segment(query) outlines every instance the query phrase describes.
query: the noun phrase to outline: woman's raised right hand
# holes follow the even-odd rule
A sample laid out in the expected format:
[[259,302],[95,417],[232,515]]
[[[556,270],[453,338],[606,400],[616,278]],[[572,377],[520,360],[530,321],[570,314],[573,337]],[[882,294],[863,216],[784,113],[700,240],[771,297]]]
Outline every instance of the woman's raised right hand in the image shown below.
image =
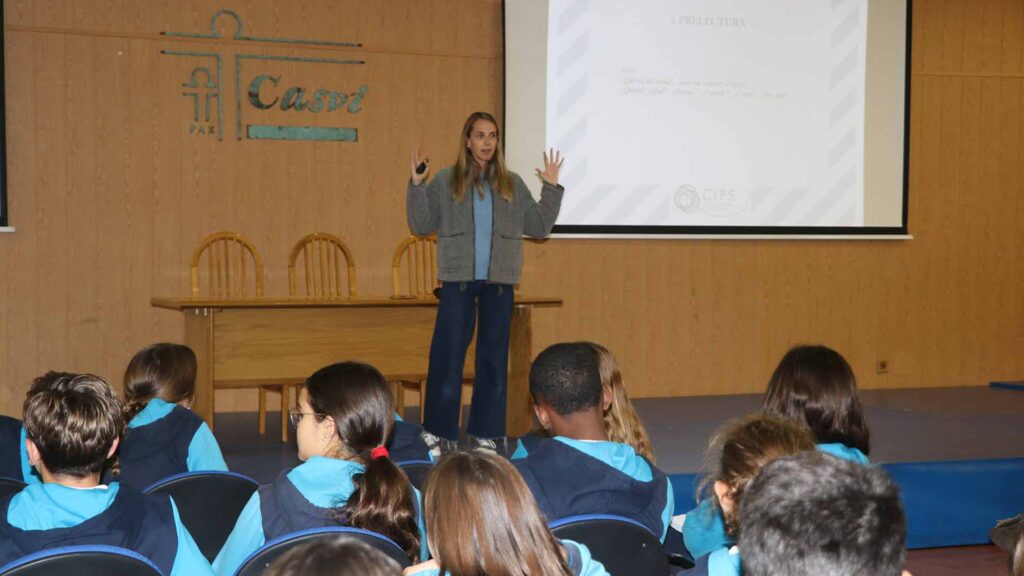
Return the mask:
[[[425,155],[421,155],[420,147],[418,145],[412,152],[411,176],[412,184],[418,186],[427,178],[430,170],[429,163],[429,156]],[[418,173],[417,169],[421,163],[425,164],[425,168],[422,173]]]

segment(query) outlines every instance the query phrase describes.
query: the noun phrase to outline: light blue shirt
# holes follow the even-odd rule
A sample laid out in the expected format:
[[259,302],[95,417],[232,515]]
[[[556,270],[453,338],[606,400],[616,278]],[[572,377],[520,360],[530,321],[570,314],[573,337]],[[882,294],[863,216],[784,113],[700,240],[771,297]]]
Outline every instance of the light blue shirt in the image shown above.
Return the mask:
[[23,479],[26,484],[41,484],[42,480],[35,468],[30,464],[27,449],[26,442],[27,434],[23,425],[20,434],[20,456],[22,473]]
[[[287,478],[310,504],[320,508],[330,508],[345,505],[354,490],[354,483],[339,480],[364,472],[362,464],[339,459],[315,456],[289,471]],[[235,526],[213,564],[214,571],[219,575],[233,575],[247,557],[266,543],[259,495],[256,491],[241,511]],[[414,489],[420,511],[418,519],[421,535],[421,556],[424,560],[430,555],[422,515],[422,502],[420,492]]]
[[[637,454],[634,448],[627,444],[609,441],[583,441],[555,435],[554,439],[578,450],[641,482],[649,482],[653,480],[653,475],[650,464],[643,458]],[[660,540],[664,542],[674,510],[674,493],[671,481],[666,481],[666,505],[661,515],[662,525]]]
[[708,559],[708,576],[740,576],[742,573],[741,560],[738,547],[734,546],[730,548],[722,548],[711,553]]
[[[580,576],[609,576],[609,574],[601,563],[593,558],[589,550],[585,545],[569,540],[560,540],[564,546],[575,546],[580,551],[582,568],[580,572]],[[414,576],[439,576],[439,570],[436,568],[427,568],[410,573]]]
[[856,448],[847,446],[841,443],[828,443],[824,444],[817,444],[816,448],[820,451],[837,457],[841,459],[854,462],[865,465],[869,464],[869,459],[863,452]]
[[[207,424],[203,422],[196,431],[189,445],[186,463],[188,471],[229,471],[218,444]],[[153,398],[147,404],[128,424],[128,428],[137,428],[157,421],[171,413],[176,404],[170,403],[158,398]]]
[[[719,549],[727,549],[735,543],[726,533],[724,519],[719,507],[714,505],[711,498],[707,498],[698,503],[695,509],[687,513],[682,532],[685,546],[695,559]],[[858,449],[846,446],[840,443],[819,444],[815,447],[820,451],[847,460],[865,464],[869,463],[868,458]]]
[[[474,279],[479,280],[488,280],[492,237],[493,215],[493,195],[489,182],[485,179],[481,179],[479,188],[472,190],[475,231],[474,241],[475,245],[475,272]],[[483,190],[483,199],[479,193],[479,189]]]
[[[23,489],[12,498],[8,509],[7,521],[13,526],[22,530],[47,530],[74,527],[104,512],[113,502],[119,490],[119,483],[113,482],[108,486],[101,485],[94,488],[78,489],[55,483],[33,484]],[[205,575],[213,574],[210,566],[186,528],[182,525],[176,505],[171,498],[171,504],[177,538],[177,548],[170,576]]]

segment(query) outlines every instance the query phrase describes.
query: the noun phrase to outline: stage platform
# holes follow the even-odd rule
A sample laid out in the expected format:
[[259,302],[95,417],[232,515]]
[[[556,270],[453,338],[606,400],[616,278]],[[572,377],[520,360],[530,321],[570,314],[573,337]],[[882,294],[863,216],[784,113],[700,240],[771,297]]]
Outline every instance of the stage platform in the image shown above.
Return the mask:
[[[908,516],[908,548],[968,545],[988,543],[987,531],[997,520],[1024,512],[1024,390],[1012,387],[969,387],[965,388],[874,390],[861,392],[872,437],[871,461],[885,466],[902,488]],[[690,510],[694,504],[693,487],[700,470],[708,440],[722,422],[759,410],[761,394],[706,397],[638,399],[634,402],[651,436],[659,466],[672,477],[678,510]],[[230,468],[266,483],[273,479],[282,469],[298,464],[294,439],[287,445],[280,443],[277,413],[268,416],[267,437],[256,436],[256,416],[252,413],[218,414],[215,429]],[[419,417],[413,408],[404,415],[413,421]]]

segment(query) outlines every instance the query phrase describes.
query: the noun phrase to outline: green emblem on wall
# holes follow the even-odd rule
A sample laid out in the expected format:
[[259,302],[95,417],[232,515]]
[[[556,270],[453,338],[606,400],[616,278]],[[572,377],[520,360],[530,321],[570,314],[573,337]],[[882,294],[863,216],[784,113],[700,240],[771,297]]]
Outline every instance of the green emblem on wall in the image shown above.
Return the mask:
[[[232,57],[234,65],[235,134],[238,140],[248,139],[298,141],[358,141],[357,128],[338,126],[311,126],[300,122],[311,115],[343,118],[360,112],[369,89],[365,83],[345,88],[334,86],[306,86],[289,81],[286,74],[261,72],[247,76],[243,65],[246,61],[303,63],[334,66],[364,65],[366,61],[361,60],[236,53]],[[188,134],[198,136],[214,136],[223,141],[223,52],[163,50],[164,55],[210,59],[212,65],[196,65],[181,85],[185,90],[181,94],[190,102]],[[232,18],[236,27],[232,40],[267,42],[295,46],[360,48],[360,43],[260,37],[245,35],[242,20],[233,10],[220,10],[210,18],[210,33],[163,32],[164,36],[173,37],[215,40],[224,38],[217,30],[218,18]],[[246,114],[259,114],[261,118],[272,112],[284,118],[281,124],[245,123]]]

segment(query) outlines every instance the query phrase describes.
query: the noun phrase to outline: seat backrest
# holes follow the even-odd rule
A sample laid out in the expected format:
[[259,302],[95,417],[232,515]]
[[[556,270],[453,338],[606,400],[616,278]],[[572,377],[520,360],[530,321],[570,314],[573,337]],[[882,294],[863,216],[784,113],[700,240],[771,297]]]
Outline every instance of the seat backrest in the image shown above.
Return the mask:
[[159,481],[143,490],[147,494],[165,494],[172,497],[177,507],[182,524],[187,528],[203,554],[210,562],[214,560],[233,529],[242,509],[259,486],[255,480],[237,473],[218,471],[203,471],[178,474]]
[[[294,246],[289,257],[288,267],[289,281],[289,294],[292,298],[299,296],[299,289],[297,263],[301,253],[304,273],[304,296],[309,299],[335,299],[356,297],[356,272],[354,260],[348,248],[340,238],[332,234],[319,232],[305,236]],[[347,282],[342,281],[342,270],[346,270]]]
[[[411,236],[400,243],[395,252],[392,263],[393,297],[398,298],[406,297],[421,298],[432,295],[435,288],[440,286],[437,276],[436,235],[422,237]],[[403,267],[405,271],[405,283],[402,279]]]
[[343,536],[359,540],[379,550],[405,568],[411,565],[410,559],[396,543],[383,535],[373,532],[356,528],[339,526],[304,530],[283,536],[267,543],[254,552],[243,562],[235,573],[235,576],[260,576],[278,558],[294,547],[313,542],[327,540]]
[[200,262],[205,253],[207,274],[205,296],[214,299],[236,300],[263,296],[263,259],[253,244],[241,234],[234,232],[217,232],[204,238],[194,252],[190,263],[192,297],[197,298],[204,294],[200,280]]
[[98,576],[116,575],[121,576],[161,576],[160,570],[148,559],[131,550],[112,546],[96,545],[87,546],[69,546],[40,551],[12,562],[0,568],[0,576]]
[[11,478],[0,477],[0,499],[7,495],[19,492],[26,486],[26,483],[20,480]]
[[557,538],[572,540],[586,545],[595,559],[599,560],[610,574],[627,574],[639,576],[666,576],[669,571],[668,557],[658,537],[642,524],[628,518],[610,515],[595,515],[574,516],[554,521],[549,525],[552,532]]
[[434,464],[428,460],[409,460],[410,461],[395,462],[406,474],[413,486],[422,493],[426,490],[427,481],[429,474]]

